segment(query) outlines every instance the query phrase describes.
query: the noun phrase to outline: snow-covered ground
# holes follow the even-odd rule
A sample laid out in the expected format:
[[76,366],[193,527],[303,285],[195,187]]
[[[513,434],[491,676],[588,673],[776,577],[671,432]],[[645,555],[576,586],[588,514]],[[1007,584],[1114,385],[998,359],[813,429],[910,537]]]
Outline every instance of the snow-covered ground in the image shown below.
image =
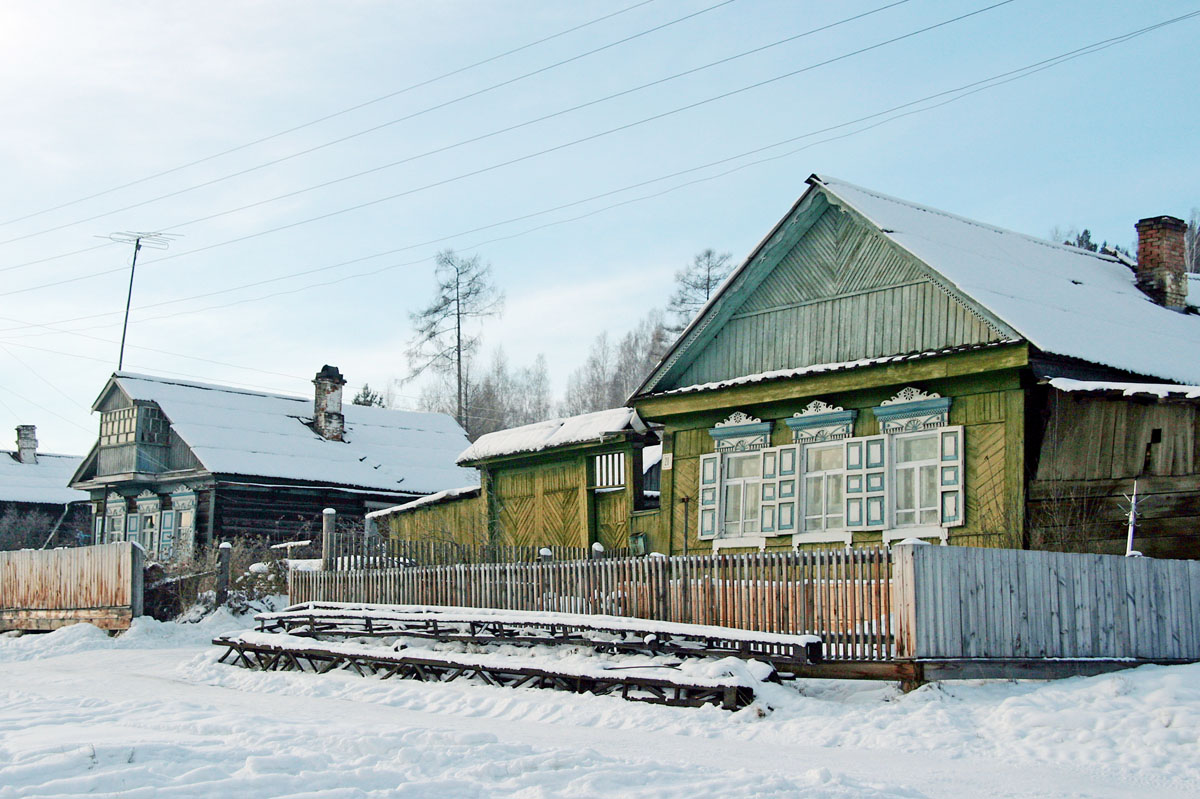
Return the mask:
[[249,626],[221,611],[198,624],[160,623],[140,618],[130,632],[115,639],[85,624],[38,636],[0,637],[0,796],[245,797],[685,797],[1096,797],[1195,797],[1200,795],[1200,665],[1144,668],[1106,676],[1049,683],[948,683],[902,695],[890,684],[822,681],[766,689],[761,703],[734,714],[714,708],[684,709],[634,704],[615,698],[496,688],[464,682],[435,684],[367,679],[348,674],[260,673],[214,663],[221,651],[207,643],[215,634]]

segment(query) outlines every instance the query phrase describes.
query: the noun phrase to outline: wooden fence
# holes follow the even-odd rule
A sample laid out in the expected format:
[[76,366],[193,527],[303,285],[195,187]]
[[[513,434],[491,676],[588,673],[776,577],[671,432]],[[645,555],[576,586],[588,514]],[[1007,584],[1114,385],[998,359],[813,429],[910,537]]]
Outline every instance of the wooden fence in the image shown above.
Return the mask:
[[289,597],[292,602],[331,601],[454,606],[619,615],[675,622],[710,624],[781,633],[816,633],[825,639],[827,656],[850,660],[885,660],[892,656],[891,628],[890,556],[884,548],[701,556],[597,559],[559,562],[482,563],[350,571],[293,572]]
[[105,629],[128,629],[133,618],[142,614],[143,590],[143,551],[130,541],[103,545],[46,551],[26,550],[0,553],[0,630],[49,630],[79,622],[89,622]]
[[897,657],[924,659],[1132,658],[1152,660],[1200,660],[1200,561],[1168,560],[1101,555],[959,547],[907,546],[894,548],[897,619]]

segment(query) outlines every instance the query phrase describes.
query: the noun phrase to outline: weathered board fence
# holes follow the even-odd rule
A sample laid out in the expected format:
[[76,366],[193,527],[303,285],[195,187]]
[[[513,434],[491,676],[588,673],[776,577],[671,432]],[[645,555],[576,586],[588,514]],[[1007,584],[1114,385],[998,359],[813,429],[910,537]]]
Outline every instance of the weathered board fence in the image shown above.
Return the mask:
[[143,599],[143,550],[131,541],[103,545],[45,551],[31,550],[0,552],[0,630],[49,630],[79,622],[89,622],[101,628],[113,630],[128,629],[134,617],[142,615]]
[[617,615],[665,621],[717,625],[769,632],[822,635],[827,657],[851,660],[886,660],[892,656],[890,571],[891,561],[886,549],[869,549],[636,558],[540,562],[477,563],[352,571],[292,572],[290,602],[331,601],[472,607]]
[[897,657],[920,659],[1042,659],[1131,658],[1162,661],[1200,659],[1200,561],[1168,560],[1102,555],[960,547],[906,546],[893,548],[894,561]]

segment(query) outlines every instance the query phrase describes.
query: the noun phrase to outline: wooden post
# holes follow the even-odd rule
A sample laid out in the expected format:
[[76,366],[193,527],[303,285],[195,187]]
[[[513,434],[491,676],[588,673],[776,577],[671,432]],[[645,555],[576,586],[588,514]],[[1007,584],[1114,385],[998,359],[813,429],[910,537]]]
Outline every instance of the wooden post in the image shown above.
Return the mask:
[[230,578],[231,558],[231,543],[222,541],[218,549],[217,569],[216,602],[217,606],[221,606],[227,601]]
[[322,571],[328,571],[332,569],[334,560],[333,545],[334,532],[336,523],[336,511],[332,508],[325,508],[322,513]]

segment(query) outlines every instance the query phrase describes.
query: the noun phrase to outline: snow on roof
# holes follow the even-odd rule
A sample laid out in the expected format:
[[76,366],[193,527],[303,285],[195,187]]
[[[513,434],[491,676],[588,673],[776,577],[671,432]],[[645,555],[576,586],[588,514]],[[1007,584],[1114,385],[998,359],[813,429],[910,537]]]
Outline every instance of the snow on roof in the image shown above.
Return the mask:
[[0,501],[52,504],[64,504],[89,500],[89,493],[69,488],[68,484],[83,459],[78,456],[73,456],[39,453],[35,464],[20,463],[13,451],[0,450]]
[[1200,399],[1200,386],[1190,385],[1089,381],[1085,381],[1066,378],[1053,378],[1048,382],[1052,387],[1062,392],[1120,392],[1124,396],[1155,396],[1161,398],[1173,397],[1189,399]]
[[477,480],[476,472],[456,466],[455,457],[466,442],[466,435],[452,418],[444,414],[401,411],[349,404],[343,405],[345,428],[344,442],[325,440],[309,427],[313,413],[312,399],[122,372],[113,376],[116,382],[133,400],[154,401],[206,469],[219,474],[287,479],[392,492],[431,493]]
[[1179,313],[1154,304],[1135,286],[1133,273],[1114,256],[1057,244],[988,225],[868,190],[833,178],[816,176],[812,179],[879,227],[885,235],[946,278],[949,282],[1044,352],[1077,358],[1119,369],[1185,383],[1200,383],[1200,316]]
[[622,407],[551,420],[485,434],[459,455],[458,464],[466,463],[525,452],[534,452],[574,444],[601,440],[605,437],[629,431],[644,432],[648,429],[632,408]]
[[398,512],[410,511],[420,507],[431,505],[454,499],[479,495],[481,490],[480,485],[473,485],[463,487],[448,489],[402,504],[366,513],[366,518],[375,518],[392,514]]
[[849,361],[818,364],[798,368],[775,370],[732,378],[725,380],[684,386],[648,395],[657,396],[708,391],[743,385],[821,373],[844,371],[867,366],[928,358],[936,356],[973,350],[984,349],[1015,343],[1015,340],[1004,340],[983,344],[960,346],[900,355],[883,356]]
[[647,472],[656,465],[660,463],[662,458],[662,444],[644,446],[642,453],[643,473]]

